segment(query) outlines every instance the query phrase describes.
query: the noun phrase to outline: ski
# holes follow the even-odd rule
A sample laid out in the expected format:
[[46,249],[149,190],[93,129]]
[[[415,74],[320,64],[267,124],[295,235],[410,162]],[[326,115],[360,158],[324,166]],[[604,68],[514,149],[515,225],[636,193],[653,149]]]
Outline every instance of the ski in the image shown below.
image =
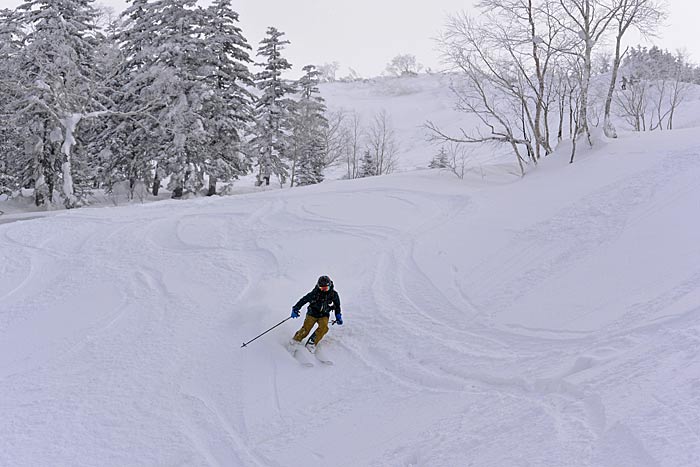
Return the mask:
[[332,360],[328,359],[324,354],[324,353],[314,346],[307,345],[306,347],[309,352],[313,354],[319,362],[329,366],[334,364]]
[[332,360],[325,358],[322,357],[317,354],[315,354],[317,360],[323,364],[330,366],[334,365],[334,363]]
[[302,356],[304,354],[297,351],[301,345],[291,344],[291,343],[287,345],[287,350],[296,361],[300,364],[305,367],[313,367],[314,363],[310,361],[306,358]]

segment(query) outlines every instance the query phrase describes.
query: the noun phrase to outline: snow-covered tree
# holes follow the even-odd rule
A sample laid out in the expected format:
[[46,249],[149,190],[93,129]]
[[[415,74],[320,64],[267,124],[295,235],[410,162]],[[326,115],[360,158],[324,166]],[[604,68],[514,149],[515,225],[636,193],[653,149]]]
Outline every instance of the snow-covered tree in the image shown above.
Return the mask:
[[673,54],[655,47],[649,48],[631,48],[626,56],[620,69],[622,76],[621,85],[616,91],[615,100],[620,109],[619,113],[635,131],[672,129],[675,112],[687,95],[692,79],[693,68],[682,53]]
[[423,68],[414,55],[408,54],[401,54],[394,57],[386,66],[386,70],[390,75],[397,76],[408,76],[417,75]]
[[118,142],[116,162],[112,172],[131,180],[170,177],[170,187],[176,197],[186,193],[196,193],[205,185],[205,176],[209,175],[210,193],[218,177],[232,178],[247,169],[238,152],[240,133],[249,116],[250,95],[241,87],[251,82],[246,65],[248,58],[245,40],[236,25],[237,15],[226,1],[217,1],[206,10],[196,6],[196,0],[133,0],[132,5],[123,13],[124,29],[119,35],[125,65],[119,78],[122,94],[119,104],[122,112],[134,115],[131,119],[122,123],[114,135]]
[[332,82],[336,81],[336,75],[340,67],[339,62],[335,61],[331,63],[327,63],[318,66],[319,76],[321,82]]
[[296,84],[300,96],[295,108],[293,119],[293,135],[292,170],[291,185],[304,185],[314,184],[323,181],[323,170],[326,166],[325,155],[326,144],[324,130],[328,128],[328,121],[324,114],[326,109],[324,99],[320,96],[318,87],[319,79],[319,71],[312,65],[307,65],[302,69],[305,73]]
[[282,56],[282,52],[289,41],[281,39],[285,34],[272,27],[268,27],[266,37],[261,40],[257,55],[264,58],[264,62],[256,64],[264,69],[255,75],[255,82],[261,93],[255,105],[255,138],[250,142],[257,154],[258,176],[260,184],[264,178],[269,184],[269,177],[274,173],[279,179],[283,184],[288,175],[288,165],[291,124],[291,115],[293,111],[294,101],[289,97],[294,91],[294,85],[282,77],[283,72],[291,68],[291,64]]
[[238,13],[231,9],[231,0],[216,0],[206,9],[207,19],[202,28],[203,38],[207,44],[205,51],[209,56],[205,67],[207,84],[214,91],[204,104],[205,126],[211,138],[208,147],[209,157],[205,159],[204,169],[209,177],[209,195],[216,193],[216,180],[231,180],[249,171],[251,164],[250,158],[241,152],[240,144],[247,125],[253,120],[252,111],[253,95],[247,90],[254,86],[253,77],[247,66],[253,62],[248,53],[251,49],[238,24]]
[[[17,72],[16,65],[18,56],[21,49],[25,34],[22,26],[20,13],[15,10],[0,9],[0,83],[2,92],[8,92],[12,87],[13,78],[16,78]],[[7,103],[4,99],[0,104],[5,104]]]
[[449,162],[447,152],[444,146],[441,146],[438,154],[434,155],[430,162],[428,166],[430,168],[438,168],[443,169],[448,167]]
[[360,162],[360,167],[359,172],[357,176],[359,178],[364,178],[372,176],[375,176],[379,174],[377,168],[376,161],[369,149],[366,149],[364,152]]
[[104,163],[103,177],[108,189],[126,180],[134,187],[138,181],[153,183],[153,193],[157,195],[161,179],[166,176],[164,165],[166,139],[161,137],[160,123],[153,114],[168,104],[161,91],[166,85],[160,85],[160,91],[155,85],[159,78],[160,69],[155,64],[158,44],[160,11],[163,6],[144,0],[127,0],[128,6],[121,14],[121,23],[113,38],[119,45],[118,69],[112,78],[111,87],[117,90],[114,96],[114,107],[130,118],[110,120],[108,128],[99,135],[106,149],[99,154]]
[[21,100],[15,102],[17,113],[27,131],[32,183],[34,187],[36,203],[40,205],[47,201],[53,201],[53,189],[59,189],[66,207],[74,207],[79,201],[75,195],[73,159],[72,150],[78,140],[78,124],[85,118],[102,113],[105,109],[101,91],[101,80],[95,69],[95,49],[102,38],[95,25],[97,15],[91,0],[27,0],[17,8],[22,12],[22,20],[28,31],[18,57],[19,82],[22,89]]
[[17,78],[16,60],[22,44],[23,33],[19,19],[19,15],[15,11],[3,8],[0,12],[0,194],[11,194],[20,187],[22,179],[22,168],[20,160],[17,156],[23,148],[21,135],[11,104],[19,99],[19,88],[16,84]]
[[[153,163],[157,164],[157,169],[170,178],[170,187],[175,197],[194,192],[204,183],[196,169],[195,162],[200,154],[205,134],[200,113],[205,89],[200,78],[205,45],[198,35],[198,27],[203,23],[201,11],[195,8],[196,0],[174,0],[170,2],[158,0],[150,3],[135,1],[133,7],[123,12],[130,17],[125,22],[126,50],[136,52],[127,56],[127,90],[124,110],[132,112],[147,108],[147,114],[137,118],[140,128],[129,136],[130,142],[126,155],[133,156],[138,155],[138,163],[129,167],[129,171],[138,170],[141,178],[150,175]],[[137,176],[132,171],[129,175],[131,181]]]

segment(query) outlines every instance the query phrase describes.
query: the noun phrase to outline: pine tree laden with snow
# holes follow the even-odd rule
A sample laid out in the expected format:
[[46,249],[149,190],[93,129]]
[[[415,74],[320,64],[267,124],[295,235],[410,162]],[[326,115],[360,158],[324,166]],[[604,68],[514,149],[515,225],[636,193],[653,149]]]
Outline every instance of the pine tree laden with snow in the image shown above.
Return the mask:
[[95,68],[95,50],[102,37],[95,26],[97,15],[91,0],[30,0],[17,7],[22,12],[22,21],[28,31],[18,58],[18,65],[22,98],[14,103],[17,112],[30,136],[30,163],[37,204],[54,201],[54,189],[59,191],[66,207],[75,207],[80,201],[75,195],[73,160],[72,150],[79,138],[79,125],[82,119],[103,111],[105,103],[101,101],[100,79]]
[[360,162],[360,169],[358,174],[358,178],[364,178],[379,175],[375,159],[369,149],[366,149],[363,154],[362,158]]
[[292,185],[306,185],[320,183],[323,179],[323,171],[326,165],[324,158],[326,151],[325,131],[328,127],[328,121],[325,115],[326,107],[323,99],[320,95],[318,87],[319,81],[319,71],[312,65],[308,65],[303,68],[304,74],[297,83],[297,88],[301,96],[296,105],[293,120],[293,147],[292,176],[291,181]]
[[11,103],[20,100],[20,89],[16,84],[18,80],[17,67],[17,57],[21,48],[24,35],[18,14],[15,10],[3,9],[0,12],[0,152],[0,195],[11,195],[22,186],[22,164],[19,154],[23,149],[21,130],[16,119]]
[[209,99],[204,102],[205,127],[212,138],[208,148],[210,155],[204,162],[204,170],[209,178],[208,196],[216,193],[216,181],[221,180],[228,182],[249,171],[252,165],[250,157],[242,151],[240,144],[249,124],[253,121],[253,95],[247,90],[254,86],[253,77],[248,67],[252,60],[249,54],[251,48],[238,25],[239,15],[232,9],[230,0],[216,0],[206,10],[207,19],[202,26],[201,33],[208,46],[204,51],[207,55],[206,74],[205,80],[213,91]]
[[180,0],[147,2],[136,0],[123,14],[124,30],[119,34],[125,61],[121,80],[123,95],[120,105],[123,113],[142,113],[134,119],[133,129],[127,123],[119,132],[119,138],[125,142],[117,159],[131,178],[170,177],[170,188],[176,197],[186,194],[196,194],[204,187],[207,179],[211,188],[219,179],[230,180],[247,170],[247,164],[238,151],[240,135],[250,114],[250,96],[243,87],[251,82],[246,63],[249,59],[246,50],[247,44],[236,24],[238,16],[230,7],[230,2],[218,1],[206,9],[198,7],[195,0]]
[[428,166],[430,168],[441,168],[439,169],[447,168],[449,164],[447,153],[443,145],[440,149],[439,153],[432,158]]
[[260,183],[264,179],[269,182],[269,177],[275,174],[283,184],[289,175],[288,171],[289,149],[291,144],[291,119],[295,102],[290,97],[294,92],[294,86],[281,76],[284,71],[291,69],[291,65],[282,55],[285,46],[290,42],[282,39],[285,34],[273,27],[267,29],[266,37],[261,40],[257,55],[266,61],[256,64],[264,69],[255,75],[255,83],[261,93],[255,105],[255,135],[251,143],[256,153],[258,170],[258,178]]

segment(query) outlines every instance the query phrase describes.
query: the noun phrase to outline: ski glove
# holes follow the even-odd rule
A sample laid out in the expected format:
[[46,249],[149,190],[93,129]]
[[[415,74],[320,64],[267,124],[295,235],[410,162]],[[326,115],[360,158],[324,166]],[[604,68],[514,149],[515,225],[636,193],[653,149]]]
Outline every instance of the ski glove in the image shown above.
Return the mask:
[[343,324],[342,314],[341,313],[337,313],[335,314],[336,320],[336,324],[341,325]]
[[299,309],[293,308],[292,307],[291,314],[291,318],[298,318],[300,315]]

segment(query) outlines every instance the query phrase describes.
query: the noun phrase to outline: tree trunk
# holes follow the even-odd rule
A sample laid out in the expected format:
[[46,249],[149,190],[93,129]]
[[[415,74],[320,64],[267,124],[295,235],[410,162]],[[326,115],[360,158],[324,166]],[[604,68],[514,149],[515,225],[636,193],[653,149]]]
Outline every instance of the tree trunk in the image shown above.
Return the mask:
[[179,179],[175,179],[176,184],[172,191],[171,198],[176,199],[182,198],[182,197],[184,193],[184,183],[183,179],[177,178]]
[[604,118],[604,134],[610,138],[617,138],[618,136],[615,128],[611,120],[611,106],[616,85],[621,59],[621,52],[620,54],[622,36],[619,33],[616,40],[615,56],[613,62],[611,81],[608,90],[605,103]]
[[553,151],[550,142],[551,134],[549,120],[550,110],[549,106],[550,104],[549,102],[543,109],[543,114],[544,130],[545,132],[544,137],[545,147],[544,145],[545,152],[545,156],[550,155]]
[[[581,83],[580,104],[578,121],[576,127],[577,129],[574,135],[574,139],[582,134],[586,135],[590,146],[592,146],[592,142],[590,134],[590,130],[588,122],[588,102],[590,83],[592,68],[592,50],[591,46],[587,43],[584,59],[584,68]],[[573,153],[572,155],[572,163],[573,161]]]
[[575,130],[574,131],[575,114],[574,99],[573,97],[574,93],[574,89],[572,88],[569,93],[569,131],[569,137],[573,139]]
[[216,195],[216,186],[217,180],[215,176],[210,175],[209,178],[209,188],[207,194],[207,196],[211,196]]
[[44,192],[46,186],[45,181],[43,174],[40,174],[36,179],[34,183],[34,197],[35,205],[38,207],[42,206],[46,202]]
[[572,139],[572,149],[570,161],[570,164],[574,162],[574,158],[575,158],[577,143],[578,131],[577,129],[576,133]]
[[152,192],[153,196],[158,196],[159,190],[161,186],[160,179],[157,174],[156,174],[153,181],[152,188]]
[[72,174],[72,148],[76,142],[75,137],[75,131],[83,116],[77,112],[66,116],[60,120],[64,133],[63,143],[61,147],[61,151],[63,155],[62,172],[63,181],[62,186],[64,201],[66,208],[71,208],[75,206],[77,200],[75,196],[74,186]]
[[523,177],[525,176],[525,172],[522,160],[522,158],[515,142],[511,139],[510,142],[516,156],[519,167],[520,172],[520,176]]
[[559,105],[558,103],[559,115],[558,129],[557,136],[558,142],[561,142],[563,138],[563,131],[564,117],[565,103],[566,95],[563,91],[559,98]]

